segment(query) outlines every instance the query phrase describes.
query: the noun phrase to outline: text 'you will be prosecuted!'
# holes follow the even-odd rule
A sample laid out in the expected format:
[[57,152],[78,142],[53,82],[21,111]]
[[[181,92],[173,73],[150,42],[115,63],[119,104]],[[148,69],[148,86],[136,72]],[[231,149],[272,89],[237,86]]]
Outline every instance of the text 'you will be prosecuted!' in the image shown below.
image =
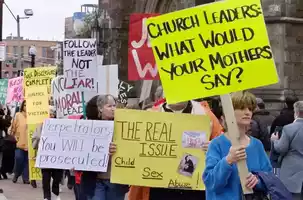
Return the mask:
[[[219,90],[228,86],[236,86],[245,88],[254,87],[249,83],[250,79],[247,75],[259,68],[258,64],[268,64],[270,68],[266,71],[272,73],[273,57],[269,43],[265,24],[260,3],[255,4],[256,0],[248,0],[253,4],[248,5],[244,5],[240,2],[220,2],[203,6],[180,11],[153,18],[147,20],[147,28],[152,44],[154,54],[162,81],[165,89],[169,84],[175,84],[178,88],[183,82],[194,84],[205,91]],[[257,83],[263,85],[268,83]],[[253,70],[251,66],[256,66]]]

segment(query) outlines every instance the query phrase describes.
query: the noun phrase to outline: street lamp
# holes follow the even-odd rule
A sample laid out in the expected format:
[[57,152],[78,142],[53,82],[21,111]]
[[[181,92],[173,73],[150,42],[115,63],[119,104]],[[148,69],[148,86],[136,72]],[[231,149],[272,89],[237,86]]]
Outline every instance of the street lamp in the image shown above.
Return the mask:
[[23,19],[27,19],[32,16],[33,16],[33,10],[31,9],[25,9],[24,12],[25,16],[24,17],[20,17],[18,14],[16,18],[17,26],[17,31],[18,47],[18,52],[17,69],[20,70],[21,70],[21,42],[20,25],[20,20]]
[[17,24],[17,34],[18,52],[17,69],[20,70],[21,70],[21,44],[20,27],[20,20],[23,19],[27,19],[32,16],[34,15],[32,14],[34,14],[32,9],[25,9],[24,11],[24,15],[26,16],[22,17],[18,16],[20,15],[15,16],[14,14],[5,2],[4,3],[4,4],[7,8],[15,20],[16,20]]

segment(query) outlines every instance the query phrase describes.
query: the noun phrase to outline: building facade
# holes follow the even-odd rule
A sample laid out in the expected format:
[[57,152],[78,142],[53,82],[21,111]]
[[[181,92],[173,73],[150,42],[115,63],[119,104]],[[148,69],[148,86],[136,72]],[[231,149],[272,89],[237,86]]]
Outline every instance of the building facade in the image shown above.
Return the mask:
[[8,37],[4,40],[7,44],[6,49],[6,61],[2,63],[2,78],[10,78],[18,76],[18,71],[23,70],[23,69],[31,66],[31,58],[29,54],[29,50],[32,45],[36,46],[37,53],[35,61],[35,66],[56,65],[56,57],[54,49],[58,42],[56,41],[29,40],[24,40],[23,37],[20,42],[21,48],[21,69],[17,69],[18,49],[18,40],[14,37]]

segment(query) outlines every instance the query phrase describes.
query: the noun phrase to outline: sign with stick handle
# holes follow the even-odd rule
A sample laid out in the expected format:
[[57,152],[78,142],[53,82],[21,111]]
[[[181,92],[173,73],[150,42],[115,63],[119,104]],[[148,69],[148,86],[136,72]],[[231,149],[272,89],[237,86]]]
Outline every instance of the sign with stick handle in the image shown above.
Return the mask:
[[[154,17],[147,19],[147,29],[162,84],[168,105],[199,98],[221,95],[221,99],[227,123],[228,128],[233,134],[228,136],[233,146],[239,146],[239,131],[237,126],[232,103],[229,93],[278,83],[279,79],[276,69],[264,19],[260,0],[248,0],[244,1],[221,1],[178,11]],[[245,187],[245,180],[248,174],[248,170],[245,161],[238,163],[238,169],[244,194],[253,193]]]

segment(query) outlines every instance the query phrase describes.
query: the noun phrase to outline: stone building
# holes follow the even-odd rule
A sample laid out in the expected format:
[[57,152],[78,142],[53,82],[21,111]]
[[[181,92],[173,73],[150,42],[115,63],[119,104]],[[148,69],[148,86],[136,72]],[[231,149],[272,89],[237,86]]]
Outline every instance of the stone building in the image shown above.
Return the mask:
[[22,70],[27,67],[31,66],[31,58],[29,54],[29,50],[32,45],[35,45],[37,52],[35,62],[35,66],[54,65],[56,64],[56,60],[55,53],[53,47],[57,45],[57,41],[32,40],[24,39],[20,40],[21,50],[21,69],[17,69],[18,41],[15,37],[10,36],[3,40],[7,43],[6,50],[6,61],[2,63],[2,78],[10,78],[18,76],[18,71]]
[[[269,108],[274,110],[278,110],[283,106],[284,94],[289,92],[294,93],[303,99],[303,0],[262,0],[263,9],[266,19],[267,26],[270,39],[280,80],[278,84],[269,87],[254,89],[253,92],[258,96],[263,97]],[[106,19],[103,23],[102,32],[104,33],[98,37],[100,38],[99,49],[103,55],[104,52],[110,59],[105,60],[105,62],[119,64],[120,69],[119,73],[120,79],[127,81],[127,68],[128,22],[130,13],[164,13],[212,2],[212,0],[130,0],[126,1],[122,0],[99,0],[99,8],[108,14],[110,19]],[[140,91],[140,83],[136,83],[138,87]],[[107,23],[110,22],[110,29]],[[156,80],[154,85],[158,84]]]

